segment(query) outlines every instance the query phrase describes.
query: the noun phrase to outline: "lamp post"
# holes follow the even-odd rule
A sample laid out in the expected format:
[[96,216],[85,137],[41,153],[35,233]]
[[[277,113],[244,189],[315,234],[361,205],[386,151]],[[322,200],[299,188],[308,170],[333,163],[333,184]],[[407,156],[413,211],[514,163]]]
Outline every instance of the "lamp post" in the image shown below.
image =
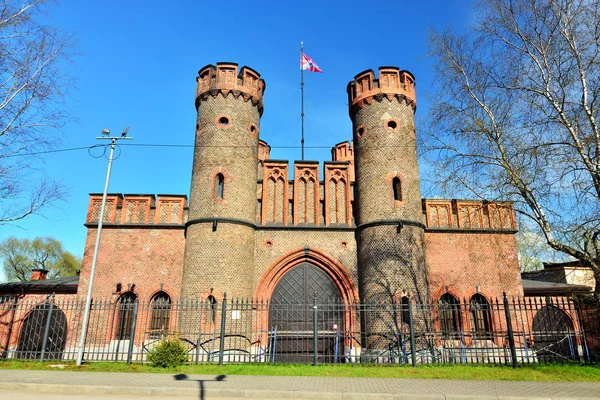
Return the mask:
[[109,184],[114,153],[117,140],[132,140],[133,138],[126,136],[130,127],[126,127],[121,134],[121,136],[110,136],[110,130],[106,128],[102,129],[102,136],[95,138],[99,140],[111,140],[106,179],[103,194],[99,218],[95,245],[91,268],[85,307],[81,331],[80,341],[76,363],[77,366],[81,366],[82,362],[89,318],[91,303],[92,290],[100,243],[101,234]]

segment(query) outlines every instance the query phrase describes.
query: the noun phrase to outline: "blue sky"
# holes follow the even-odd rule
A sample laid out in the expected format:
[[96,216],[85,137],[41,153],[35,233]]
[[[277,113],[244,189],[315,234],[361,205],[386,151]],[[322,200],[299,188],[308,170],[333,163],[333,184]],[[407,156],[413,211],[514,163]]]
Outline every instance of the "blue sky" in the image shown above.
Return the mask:
[[[265,110],[261,122],[261,138],[273,146],[271,158],[296,160],[300,158],[300,149],[278,149],[277,146],[300,145],[299,42],[304,40],[306,53],[318,63],[324,74],[305,73],[306,146],[327,146],[323,149],[307,149],[305,159],[330,160],[330,147],[352,137],[345,89],[349,80],[363,70],[391,64],[410,71],[417,77],[417,119],[427,115],[427,96],[433,92],[431,62],[426,56],[427,30],[451,25],[460,29],[473,18],[472,0],[439,0],[407,2],[396,1],[371,3],[362,1],[281,2],[129,1],[63,0],[50,8],[49,22],[74,34],[79,55],[70,69],[77,82],[67,101],[69,112],[78,119],[63,128],[61,149],[94,145],[102,127],[108,127],[116,134],[128,125],[135,144],[174,144],[193,145],[195,122],[194,94],[197,71],[205,65],[222,61],[231,61],[256,69],[266,81]],[[93,158],[84,150],[49,155],[42,159],[44,172],[67,186],[69,194],[65,201],[45,210],[43,216],[34,215],[18,223],[0,228],[0,240],[10,236],[24,237],[51,236],[62,241],[66,249],[78,256],[82,256],[86,234],[85,221],[89,192],[102,192],[107,164],[106,158]],[[193,148],[124,147],[114,166],[109,192],[132,193],[189,193]]]

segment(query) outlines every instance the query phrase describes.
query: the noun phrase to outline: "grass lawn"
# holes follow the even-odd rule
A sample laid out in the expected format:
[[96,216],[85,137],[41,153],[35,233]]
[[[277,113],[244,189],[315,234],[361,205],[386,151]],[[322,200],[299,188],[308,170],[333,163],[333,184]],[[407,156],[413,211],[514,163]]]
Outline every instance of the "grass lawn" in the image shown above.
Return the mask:
[[[425,365],[414,368],[409,366],[389,365],[323,365],[317,366],[293,364],[227,364],[222,367],[212,364],[192,364],[170,369],[156,368],[146,364],[134,364],[99,362],[86,364],[80,367],[70,362],[65,363],[7,360],[0,360],[0,369],[85,371],[96,372],[166,373],[172,374],[241,375],[285,376],[313,376],[391,378],[449,379],[472,380],[517,380],[540,381],[600,381],[600,366],[559,364],[547,365],[529,365],[514,369],[508,366],[486,365]],[[56,367],[59,364],[64,368]]]

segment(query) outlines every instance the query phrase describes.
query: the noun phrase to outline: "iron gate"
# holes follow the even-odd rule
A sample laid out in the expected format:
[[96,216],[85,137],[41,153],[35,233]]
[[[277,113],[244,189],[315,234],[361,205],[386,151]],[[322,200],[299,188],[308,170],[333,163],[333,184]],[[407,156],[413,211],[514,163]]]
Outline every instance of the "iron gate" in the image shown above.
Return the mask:
[[273,293],[270,306],[269,323],[273,337],[275,361],[280,362],[308,363],[313,361],[314,349],[314,319],[315,313],[314,304],[318,304],[317,314],[318,356],[319,362],[334,362],[334,355],[340,351],[339,332],[343,330],[343,308],[340,293],[336,284],[326,272],[311,263],[303,263],[287,271],[276,286]]

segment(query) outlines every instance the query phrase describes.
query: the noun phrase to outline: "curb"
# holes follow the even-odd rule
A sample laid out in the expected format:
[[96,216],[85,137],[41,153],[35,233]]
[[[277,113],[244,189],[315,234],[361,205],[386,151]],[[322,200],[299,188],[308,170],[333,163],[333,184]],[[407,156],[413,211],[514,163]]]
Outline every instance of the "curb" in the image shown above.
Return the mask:
[[[452,395],[394,394],[386,393],[330,392],[295,391],[265,390],[208,389],[204,389],[203,396],[214,398],[278,399],[315,400],[444,400],[557,400],[562,399],[567,400],[600,400],[600,397],[569,398],[561,397],[494,396]],[[36,393],[77,395],[87,394],[102,395],[136,395],[170,397],[175,396],[187,396],[197,398],[199,393],[199,388],[190,388],[119,386],[101,386],[58,384],[19,383],[5,382],[0,382],[0,391],[18,391]]]

